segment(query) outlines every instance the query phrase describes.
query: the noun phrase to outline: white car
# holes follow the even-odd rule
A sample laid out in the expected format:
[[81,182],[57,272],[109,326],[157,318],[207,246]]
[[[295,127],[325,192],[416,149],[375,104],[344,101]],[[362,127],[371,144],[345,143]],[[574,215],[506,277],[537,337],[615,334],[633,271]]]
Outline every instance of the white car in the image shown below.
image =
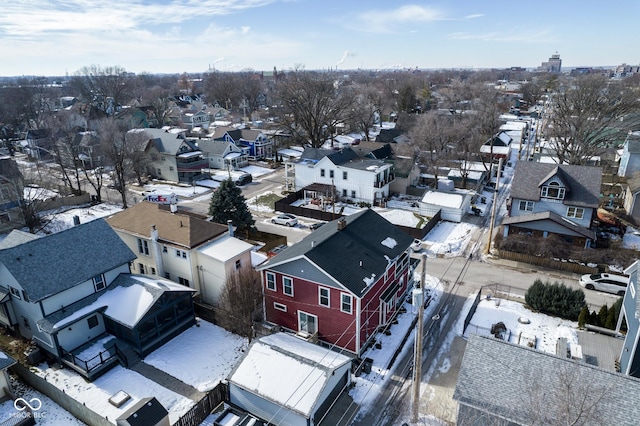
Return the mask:
[[271,220],[272,223],[292,227],[298,224],[298,222],[297,218],[293,215],[284,213],[274,217]]
[[586,274],[581,277],[579,281],[580,285],[585,288],[591,290],[596,290],[616,294],[620,296],[624,296],[629,280],[628,276],[605,273],[601,273],[597,274]]

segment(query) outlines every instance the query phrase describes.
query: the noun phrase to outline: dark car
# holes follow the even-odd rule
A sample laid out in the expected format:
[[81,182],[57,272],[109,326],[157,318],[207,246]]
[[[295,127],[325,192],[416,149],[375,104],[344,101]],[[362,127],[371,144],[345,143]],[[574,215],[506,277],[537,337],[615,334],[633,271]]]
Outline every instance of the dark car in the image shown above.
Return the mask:
[[314,223],[310,225],[309,224],[309,229],[314,230],[318,229],[319,228],[324,225],[324,222],[317,222],[319,223]]

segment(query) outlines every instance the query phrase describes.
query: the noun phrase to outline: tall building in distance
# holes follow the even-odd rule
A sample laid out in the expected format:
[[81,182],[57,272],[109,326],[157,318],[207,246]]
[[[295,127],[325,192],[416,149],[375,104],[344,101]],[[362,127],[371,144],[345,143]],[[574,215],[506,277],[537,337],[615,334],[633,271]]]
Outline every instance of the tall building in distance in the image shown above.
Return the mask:
[[561,73],[561,67],[562,61],[559,54],[557,52],[551,56],[548,61],[542,63],[538,70],[540,72],[557,73]]

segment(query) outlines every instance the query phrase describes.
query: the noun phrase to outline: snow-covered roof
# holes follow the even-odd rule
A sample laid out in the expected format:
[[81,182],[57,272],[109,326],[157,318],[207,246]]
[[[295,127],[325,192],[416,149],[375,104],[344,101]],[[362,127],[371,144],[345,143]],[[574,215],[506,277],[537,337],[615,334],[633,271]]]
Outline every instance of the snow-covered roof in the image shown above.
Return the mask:
[[421,201],[422,203],[436,205],[444,207],[457,208],[461,208],[463,204],[466,194],[453,192],[428,191],[424,195]]
[[230,377],[230,382],[238,386],[304,415],[308,416],[312,413],[317,401],[333,372],[338,368],[351,361],[349,357],[319,346],[285,333],[276,333],[259,339],[253,342],[243,360],[237,367]]
[[247,243],[237,238],[228,235],[214,240],[198,249],[198,252],[205,255],[223,262],[225,262],[243,253],[252,249],[253,245]]

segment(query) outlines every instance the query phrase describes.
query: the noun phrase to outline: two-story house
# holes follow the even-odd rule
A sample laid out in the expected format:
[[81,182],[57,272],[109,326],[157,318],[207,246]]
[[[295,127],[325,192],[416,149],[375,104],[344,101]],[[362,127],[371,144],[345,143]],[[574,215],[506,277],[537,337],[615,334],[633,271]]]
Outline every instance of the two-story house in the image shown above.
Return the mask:
[[208,168],[208,161],[202,157],[202,151],[195,145],[194,140],[187,138],[185,129],[134,129],[129,132],[144,132],[149,138],[148,142],[143,145],[150,158],[147,170],[151,176],[157,179],[174,182],[191,183],[205,177],[201,169]]
[[510,158],[512,137],[504,131],[501,131],[495,135],[484,143],[480,148],[480,155],[485,161],[494,162],[502,159],[506,161]]
[[196,290],[203,302],[215,305],[229,275],[235,271],[245,267],[251,267],[251,253],[254,246],[233,236],[233,228],[229,225],[223,225],[208,221],[203,217],[179,211],[172,211],[165,206],[144,201],[106,219],[109,224],[126,244],[136,255],[133,265],[133,270],[140,274],[152,277],[162,277]]
[[0,232],[5,232],[15,228],[24,226],[24,221],[21,207],[24,197],[23,191],[24,185],[23,176],[14,160],[9,157],[0,157]]
[[263,131],[259,130],[247,128],[217,127],[212,137],[215,140],[232,142],[237,146],[241,148],[246,148],[249,159],[254,160],[258,160],[273,156],[274,151],[273,142]]
[[508,205],[508,217],[503,218],[504,236],[514,233],[525,233],[535,236],[546,237],[550,234],[556,234],[576,246],[589,247],[596,237],[595,232],[590,228],[598,207],[602,176],[602,168],[593,166],[565,165],[531,162],[518,162],[515,168]]
[[299,190],[313,184],[322,184],[335,187],[337,197],[347,200],[374,204],[389,197],[390,186],[394,179],[392,171],[393,164],[385,161],[366,157],[359,157],[352,148],[347,148],[337,151],[308,148],[294,164],[295,170],[295,189]]
[[195,323],[192,296],[192,290],[163,279],[154,279],[130,274],[129,264],[136,258],[134,254],[102,218],[54,234],[21,242],[0,251],[0,322],[36,343],[41,350],[90,379],[95,377],[117,362],[127,363],[127,357],[121,354],[127,350],[134,351],[140,356],[144,356]]
[[616,331],[620,331],[623,320],[627,328],[623,347],[619,359],[621,373],[640,378],[640,350],[639,346],[640,338],[640,282],[638,279],[638,269],[640,265],[640,261],[637,260],[624,271],[629,277],[629,282],[625,293]]
[[207,138],[206,139],[197,139],[196,144],[203,153],[203,157],[208,160],[208,164],[210,169],[235,170],[239,168],[248,166],[248,149],[238,147],[234,142],[218,140]]
[[395,316],[408,290],[411,277],[409,263],[409,248],[412,238],[371,209],[367,209],[355,214],[325,224],[299,242],[284,250],[257,268],[262,273],[265,319],[310,340],[318,340],[340,347],[360,356],[373,340],[377,332]]
[[23,151],[31,158],[36,161],[52,161],[53,143],[50,129],[31,129],[27,131],[24,143]]

